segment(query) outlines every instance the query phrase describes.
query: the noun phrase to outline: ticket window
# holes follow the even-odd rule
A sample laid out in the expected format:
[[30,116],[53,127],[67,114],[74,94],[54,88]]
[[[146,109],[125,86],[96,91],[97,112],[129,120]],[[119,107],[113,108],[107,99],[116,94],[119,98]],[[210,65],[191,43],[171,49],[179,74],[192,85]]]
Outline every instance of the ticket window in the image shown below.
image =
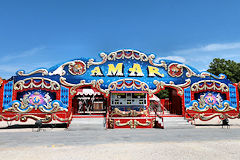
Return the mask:
[[111,104],[112,106],[125,105],[146,105],[147,103],[147,94],[145,93],[112,93],[111,96]]

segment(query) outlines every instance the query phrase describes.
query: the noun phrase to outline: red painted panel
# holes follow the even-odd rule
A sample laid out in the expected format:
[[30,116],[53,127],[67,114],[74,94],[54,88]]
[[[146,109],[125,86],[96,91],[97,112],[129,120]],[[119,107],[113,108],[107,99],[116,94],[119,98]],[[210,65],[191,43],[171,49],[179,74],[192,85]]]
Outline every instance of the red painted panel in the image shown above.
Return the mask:
[[114,120],[114,126],[115,130],[117,128],[132,128],[130,129],[139,128],[153,128],[153,118],[149,118],[151,117],[144,119],[140,119],[132,117],[128,117],[130,118],[123,118],[125,119],[119,118],[120,119],[116,118]]

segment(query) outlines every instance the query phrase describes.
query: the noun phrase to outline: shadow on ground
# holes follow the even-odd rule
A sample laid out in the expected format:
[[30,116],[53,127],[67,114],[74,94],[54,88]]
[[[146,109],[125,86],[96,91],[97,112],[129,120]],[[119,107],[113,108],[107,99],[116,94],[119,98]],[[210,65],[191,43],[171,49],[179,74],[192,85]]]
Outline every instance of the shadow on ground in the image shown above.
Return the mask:
[[[15,129],[30,128],[38,128],[38,126],[34,124],[13,124],[15,125],[10,125],[6,127],[0,127],[0,129]],[[43,125],[39,128],[67,128],[67,124],[65,123],[58,124],[60,123],[56,124],[41,124]]]

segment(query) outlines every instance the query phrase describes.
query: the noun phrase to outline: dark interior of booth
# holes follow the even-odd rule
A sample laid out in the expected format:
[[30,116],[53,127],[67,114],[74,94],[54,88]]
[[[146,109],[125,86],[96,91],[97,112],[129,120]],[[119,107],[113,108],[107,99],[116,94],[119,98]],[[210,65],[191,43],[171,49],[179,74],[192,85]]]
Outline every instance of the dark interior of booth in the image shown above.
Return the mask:
[[102,115],[106,114],[107,99],[102,95],[89,95],[85,96],[81,95],[76,95],[72,100],[72,111],[73,115]]
[[[164,104],[161,105],[163,105],[165,109],[163,110],[167,111],[167,113],[177,115],[182,115],[182,101],[181,97],[177,94],[177,90],[169,87],[167,87],[163,90],[159,91],[160,92],[155,95],[160,99],[164,99]],[[166,112],[164,113],[166,114]]]

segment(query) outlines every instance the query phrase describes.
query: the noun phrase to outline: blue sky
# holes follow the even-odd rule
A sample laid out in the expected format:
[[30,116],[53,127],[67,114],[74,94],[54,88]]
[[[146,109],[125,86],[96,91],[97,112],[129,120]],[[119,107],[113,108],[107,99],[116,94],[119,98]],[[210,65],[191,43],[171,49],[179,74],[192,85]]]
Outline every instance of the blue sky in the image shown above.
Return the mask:
[[80,57],[98,57],[101,52],[110,52],[122,49],[134,49],[148,54],[153,53],[159,58],[165,58],[180,61],[192,66],[200,70],[206,70],[212,59],[216,57],[234,60],[240,63],[240,1],[228,0],[150,0],[111,0],[107,1],[101,0],[31,0],[0,0],[0,77],[7,79],[14,75],[17,70],[22,69],[28,72],[40,67],[49,68],[61,62]]

